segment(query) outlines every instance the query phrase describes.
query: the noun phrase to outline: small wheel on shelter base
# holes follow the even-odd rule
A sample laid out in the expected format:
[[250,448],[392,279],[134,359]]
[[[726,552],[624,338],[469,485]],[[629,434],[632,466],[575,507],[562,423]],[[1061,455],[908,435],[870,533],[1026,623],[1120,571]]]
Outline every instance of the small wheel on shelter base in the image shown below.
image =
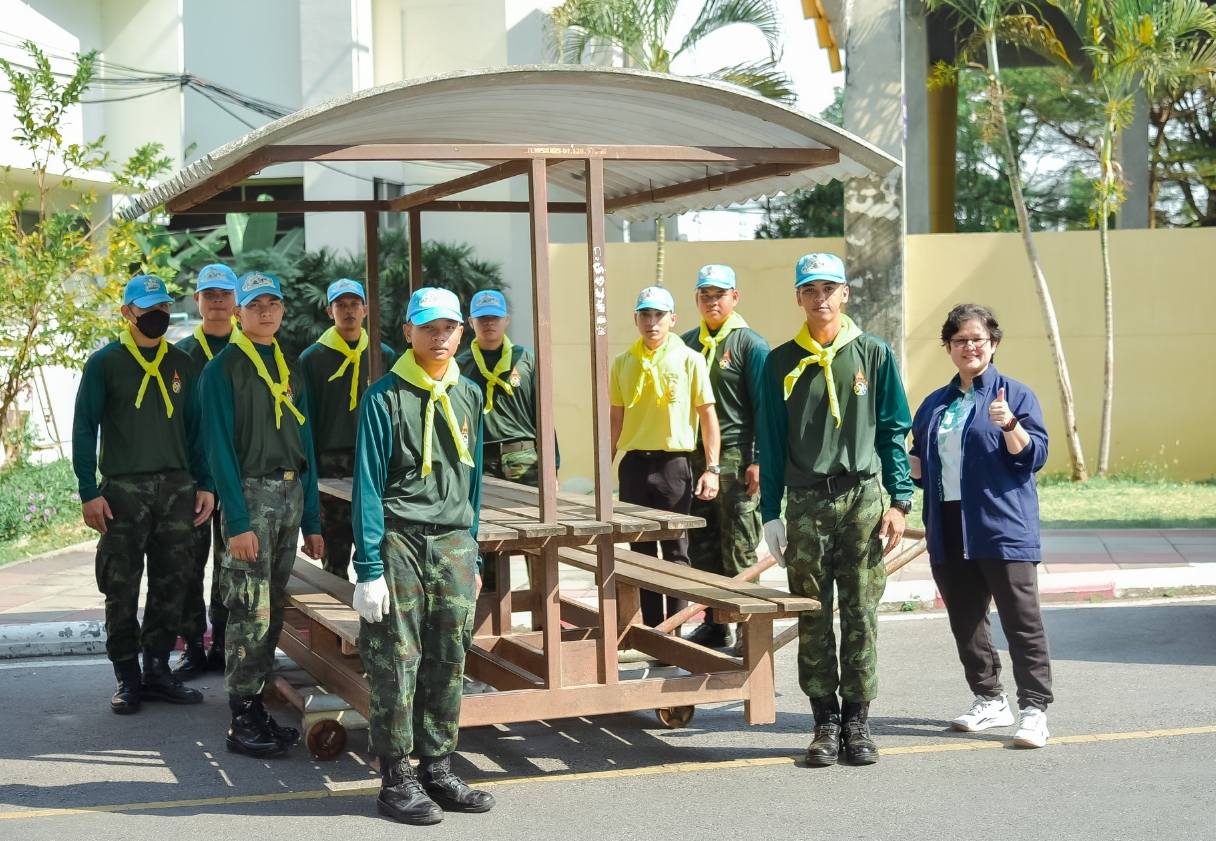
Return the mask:
[[307,746],[311,755],[319,761],[332,761],[341,755],[347,746],[347,732],[345,727],[335,719],[324,719],[319,721],[307,732]]
[[666,708],[657,708],[655,712],[658,719],[663,726],[669,729],[678,729],[687,726],[693,718],[695,713],[695,705]]

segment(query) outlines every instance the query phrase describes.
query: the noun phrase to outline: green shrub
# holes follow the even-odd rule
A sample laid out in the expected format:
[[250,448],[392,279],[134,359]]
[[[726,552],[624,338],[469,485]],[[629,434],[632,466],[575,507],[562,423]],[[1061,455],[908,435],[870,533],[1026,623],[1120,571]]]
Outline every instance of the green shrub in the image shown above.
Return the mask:
[[0,473],[0,540],[7,541],[34,534],[57,525],[80,521],[81,505],[77,489],[77,481],[68,458],[45,464],[13,466]]

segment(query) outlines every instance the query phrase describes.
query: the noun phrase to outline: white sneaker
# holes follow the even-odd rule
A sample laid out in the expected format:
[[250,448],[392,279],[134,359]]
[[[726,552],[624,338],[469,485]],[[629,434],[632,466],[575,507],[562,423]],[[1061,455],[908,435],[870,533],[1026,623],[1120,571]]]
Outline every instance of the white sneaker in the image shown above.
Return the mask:
[[951,722],[954,729],[966,732],[976,732],[985,730],[991,727],[1003,727],[1013,725],[1015,720],[1008,703],[1007,695],[1003,694],[995,699],[986,699],[978,695],[967,713]]
[[1047,724],[1047,716],[1045,712],[1034,707],[1027,707],[1021,711],[1019,726],[1013,740],[1013,745],[1021,747],[1040,748],[1044,747],[1050,736]]

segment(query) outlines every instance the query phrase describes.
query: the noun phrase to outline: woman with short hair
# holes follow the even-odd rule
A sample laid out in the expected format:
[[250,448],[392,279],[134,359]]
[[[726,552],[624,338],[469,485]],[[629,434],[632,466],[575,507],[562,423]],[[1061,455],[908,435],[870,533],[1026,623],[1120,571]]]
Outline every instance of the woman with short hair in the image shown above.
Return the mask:
[[1048,647],[1039,605],[1036,564],[1041,560],[1039,513],[1035,476],[1047,460],[1048,440],[1037,398],[1029,387],[998,372],[991,361],[1003,334],[991,309],[975,304],[962,304],[950,311],[942,328],[941,341],[958,371],[950,383],[929,395],[916,412],[910,458],[913,480],[924,489],[923,518],[934,580],[946,606],[961,661],[975,700],[969,711],[951,722],[955,729],[972,732],[1016,723],[1000,680],[1001,664],[990,635],[989,603],[994,599],[1013,663],[1020,717],[1013,743],[1026,747],[1043,747],[1049,737],[1045,709],[1053,701]]

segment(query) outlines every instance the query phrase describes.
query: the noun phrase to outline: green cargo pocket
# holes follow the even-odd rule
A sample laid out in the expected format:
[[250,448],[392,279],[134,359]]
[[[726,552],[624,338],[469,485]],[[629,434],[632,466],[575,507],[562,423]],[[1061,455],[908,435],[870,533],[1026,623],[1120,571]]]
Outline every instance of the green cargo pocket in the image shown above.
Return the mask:
[[451,665],[460,665],[464,663],[466,654],[472,644],[473,611],[470,607],[455,605],[428,611],[429,636],[435,647],[433,654],[436,661]]

